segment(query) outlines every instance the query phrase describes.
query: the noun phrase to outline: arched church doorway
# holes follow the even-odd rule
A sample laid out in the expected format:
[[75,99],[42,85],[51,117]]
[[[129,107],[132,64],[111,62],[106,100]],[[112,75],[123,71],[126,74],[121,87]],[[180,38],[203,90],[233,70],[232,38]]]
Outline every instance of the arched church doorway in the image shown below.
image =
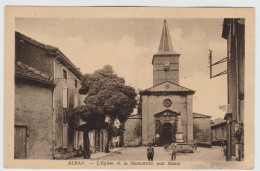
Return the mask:
[[172,144],[170,143],[175,142],[175,135],[176,131],[172,125],[171,123],[165,123],[163,124],[162,135],[162,141],[164,145],[168,144]]

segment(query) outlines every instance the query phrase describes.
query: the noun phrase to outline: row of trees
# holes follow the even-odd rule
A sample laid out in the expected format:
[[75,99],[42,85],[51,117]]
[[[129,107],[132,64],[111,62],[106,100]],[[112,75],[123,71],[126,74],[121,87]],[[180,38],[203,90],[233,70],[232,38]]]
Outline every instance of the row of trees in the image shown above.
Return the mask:
[[127,119],[133,111],[137,104],[137,94],[134,88],[130,86],[125,85],[125,81],[124,78],[118,76],[114,72],[111,66],[106,65],[101,69],[96,71],[92,74],[84,74],[81,84],[82,85],[79,91],[80,95],[85,95],[84,105],[76,107],[73,111],[73,115],[82,120],[86,123],[78,127],[79,130],[84,132],[83,135],[83,142],[84,146],[83,153],[83,157],[86,159],[90,158],[90,145],[88,133],[93,130],[97,130],[106,129],[108,134],[108,140],[106,145],[105,152],[109,152],[113,136],[120,135],[124,129],[124,124]]

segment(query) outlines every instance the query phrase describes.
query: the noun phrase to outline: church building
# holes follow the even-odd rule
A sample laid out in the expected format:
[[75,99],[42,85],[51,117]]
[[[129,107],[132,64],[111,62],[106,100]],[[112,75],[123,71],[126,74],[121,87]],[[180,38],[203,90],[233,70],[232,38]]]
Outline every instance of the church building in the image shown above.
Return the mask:
[[193,94],[196,92],[192,90],[179,85],[179,63],[180,53],[174,51],[171,40],[166,20],[164,20],[163,28],[158,51],[153,56],[152,62],[153,68],[153,86],[140,92],[142,100],[142,144],[146,145],[150,142],[154,142],[158,144],[169,144],[173,142],[182,143],[193,143]]
[[129,117],[125,125],[126,129],[125,134],[125,139],[129,146],[146,145],[149,143],[160,145],[166,145],[175,142],[179,144],[189,144],[202,142],[210,143],[210,120],[211,116],[195,113],[193,113],[193,96],[195,91],[179,85],[179,61],[181,54],[175,51],[172,44],[171,39],[166,20],[164,20],[162,32],[158,51],[154,54],[152,59],[153,71],[153,86],[140,92],[141,112],[138,113]]

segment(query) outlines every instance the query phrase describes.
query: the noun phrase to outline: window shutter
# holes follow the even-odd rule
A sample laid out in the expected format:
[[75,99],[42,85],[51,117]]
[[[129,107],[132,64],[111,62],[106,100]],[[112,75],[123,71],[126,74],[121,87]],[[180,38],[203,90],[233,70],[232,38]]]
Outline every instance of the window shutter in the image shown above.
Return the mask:
[[63,108],[68,108],[68,88],[67,87],[63,87],[62,91],[63,97]]
[[76,93],[74,96],[74,108],[78,106],[78,95]]

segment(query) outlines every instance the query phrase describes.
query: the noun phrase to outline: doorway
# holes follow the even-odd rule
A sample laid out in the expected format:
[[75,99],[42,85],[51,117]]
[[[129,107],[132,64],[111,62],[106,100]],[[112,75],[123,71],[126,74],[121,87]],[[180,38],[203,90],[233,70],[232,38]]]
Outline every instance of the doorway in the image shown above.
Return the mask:
[[15,149],[14,158],[17,159],[26,159],[27,157],[27,126],[17,126],[16,124],[15,129],[15,135],[14,139],[15,139],[14,145]]
[[163,123],[162,136],[162,141],[164,145],[170,144],[174,142],[175,142],[176,138],[175,140],[175,132],[174,128],[171,123],[165,123],[164,125]]

